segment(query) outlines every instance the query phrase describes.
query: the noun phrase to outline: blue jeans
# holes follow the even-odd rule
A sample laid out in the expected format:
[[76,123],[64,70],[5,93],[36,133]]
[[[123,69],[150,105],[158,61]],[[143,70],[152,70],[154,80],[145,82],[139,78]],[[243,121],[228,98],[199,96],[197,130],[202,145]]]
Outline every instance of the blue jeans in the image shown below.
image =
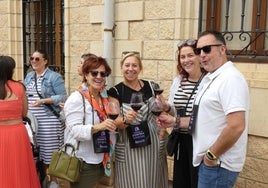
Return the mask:
[[211,167],[206,166],[203,162],[202,162],[199,167],[198,182],[198,188],[232,188],[234,185],[238,176],[239,172],[236,172],[230,171],[219,166]]

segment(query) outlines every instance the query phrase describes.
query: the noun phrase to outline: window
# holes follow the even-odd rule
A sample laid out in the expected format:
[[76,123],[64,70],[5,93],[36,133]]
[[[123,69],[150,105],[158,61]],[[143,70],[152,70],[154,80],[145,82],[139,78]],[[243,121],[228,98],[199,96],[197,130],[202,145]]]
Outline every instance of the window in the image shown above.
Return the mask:
[[48,55],[49,67],[53,70],[60,73],[64,77],[64,38],[63,34],[64,28],[63,18],[64,10],[64,0],[23,0],[23,37],[24,63],[24,76],[29,71],[30,67],[29,58],[36,49],[42,49],[46,51]]
[[200,0],[200,5],[199,12],[200,10],[199,23],[199,31],[197,32],[202,32],[204,30],[216,30],[222,32],[225,37],[229,51],[228,53],[229,57],[233,59],[233,61],[244,62],[259,62],[268,63],[268,22],[267,24],[268,15],[267,11],[268,7],[267,0],[244,0],[240,1],[236,0]]

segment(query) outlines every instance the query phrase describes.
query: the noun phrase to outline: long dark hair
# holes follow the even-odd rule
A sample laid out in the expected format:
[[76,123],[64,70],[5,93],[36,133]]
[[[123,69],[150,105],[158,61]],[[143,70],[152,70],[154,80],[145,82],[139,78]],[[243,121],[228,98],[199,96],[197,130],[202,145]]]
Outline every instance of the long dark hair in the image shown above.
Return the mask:
[[8,84],[8,80],[10,80],[14,81],[12,77],[13,77],[13,73],[16,65],[15,62],[15,61],[12,57],[8,56],[0,56],[0,90],[0,99],[5,99],[7,97],[7,93],[6,86],[8,87],[11,92],[10,93],[10,97],[12,93],[12,90]]

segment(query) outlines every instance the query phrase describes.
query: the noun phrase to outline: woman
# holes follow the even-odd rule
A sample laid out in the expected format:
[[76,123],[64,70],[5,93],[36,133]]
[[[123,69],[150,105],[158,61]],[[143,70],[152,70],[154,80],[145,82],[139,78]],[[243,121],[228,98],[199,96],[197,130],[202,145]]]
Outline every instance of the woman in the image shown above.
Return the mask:
[[[83,62],[82,71],[84,76],[83,79],[83,84],[74,92],[68,98],[64,106],[64,111],[66,119],[65,139],[65,143],[69,143],[75,146],[79,143],[79,149],[75,155],[83,160],[82,170],[80,176],[80,182],[72,184],[72,188],[93,188],[104,174],[104,170],[108,176],[109,174],[109,157],[108,153],[112,154],[113,150],[109,148],[114,148],[115,140],[115,133],[116,127],[115,120],[105,118],[107,115],[104,107],[108,103],[108,99],[101,96],[100,93],[106,82],[106,77],[110,75],[111,70],[108,64],[104,58],[100,57],[91,56]],[[85,106],[83,103],[83,97],[85,97]],[[85,116],[85,122],[82,121]]]
[[[37,119],[38,123],[37,141],[40,147],[40,160],[42,160],[44,168],[42,174],[46,175],[46,170],[50,162],[53,151],[57,150],[61,147],[63,143],[64,128],[59,118],[60,108],[59,103],[63,101],[66,97],[66,90],[64,85],[64,81],[61,76],[57,73],[53,71],[48,68],[48,63],[47,54],[42,50],[38,50],[34,52],[30,58],[30,60],[33,71],[27,74],[24,83],[26,87],[27,96],[28,96],[29,109]],[[52,181],[57,181],[56,180],[52,178]],[[55,182],[51,183],[55,185]]]
[[[139,79],[138,77],[142,69],[141,59],[139,53],[133,52],[122,53],[124,55],[121,62],[121,70],[124,77],[124,81],[109,89],[108,94],[121,104],[122,117],[117,119],[117,125],[119,128],[119,137],[118,137],[115,149],[115,188],[149,188],[164,188],[168,187],[168,176],[165,146],[166,142],[166,134],[160,134],[166,130],[158,130],[155,124],[155,117],[148,108],[148,101],[154,94],[149,81]],[[142,122],[147,122],[151,144],[145,143],[143,147],[132,148],[134,143],[129,141],[133,134],[132,129],[133,125],[129,125],[137,118]],[[132,93],[136,93],[137,92],[143,93],[143,105],[137,113],[130,106],[130,101]],[[142,127],[139,124],[136,128],[139,130],[144,126],[147,130],[147,125],[142,124]],[[147,139],[148,135],[144,134]]]
[[177,111],[177,114],[180,119],[180,127],[172,131],[176,132],[173,134],[178,134],[178,141],[174,157],[173,182],[173,187],[176,188],[178,187],[183,188],[197,188],[197,168],[194,168],[192,164],[192,156],[193,149],[192,138],[191,134],[187,133],[188,129],[190,116],[192,112],[193,108],[193,103],[195,95],[197,91],[198,85],[204,75],[204,69],[200,65],[200,60],[198,56],[194,52],[196,45],[196,40],[190,40],[183,41],[178,44],[178,62],[177,67],[178,75],[174,79],[170,91],[169,101],[168,101],[170,105],[174,105]]
[[25,92],[25,88],[22,83],[15,81],[12,79],[15,66],[15,62],[13,58],[8,56],[0,56],[0,128],[0,136],[1,140],[0,149],[1,156],[0,157],[0,187],[11,188],[18,188],[22,187],[33,188],[39,188],[40,186],[34,161],[29,138],[25,127],[23,123],[22,118],[26,116],[28,109],[27,98]]

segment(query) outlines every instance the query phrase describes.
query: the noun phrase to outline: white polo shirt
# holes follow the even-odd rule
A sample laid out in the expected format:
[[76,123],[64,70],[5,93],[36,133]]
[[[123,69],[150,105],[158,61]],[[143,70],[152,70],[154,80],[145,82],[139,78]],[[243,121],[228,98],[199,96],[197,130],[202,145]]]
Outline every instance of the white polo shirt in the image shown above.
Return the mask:
[[243,75],[236,69],[231,61],[228,61],[214,72],[206,75],[201,83],[195,101],[197,105],[200,100],[196,127],[193,136],[193,165],[198,166],[202,160],[206,152],[217,139],[227,124],[226,115],[232,112],[241,111],[246,111],[246,126],[244,131],[236,143],[225,153],[219,156],[218,163],[222,162],[220,166],[229,170],[238,172],[242,170],[245,160],[246,154],[248,126],[249,96],[249,92],[247,83]]

